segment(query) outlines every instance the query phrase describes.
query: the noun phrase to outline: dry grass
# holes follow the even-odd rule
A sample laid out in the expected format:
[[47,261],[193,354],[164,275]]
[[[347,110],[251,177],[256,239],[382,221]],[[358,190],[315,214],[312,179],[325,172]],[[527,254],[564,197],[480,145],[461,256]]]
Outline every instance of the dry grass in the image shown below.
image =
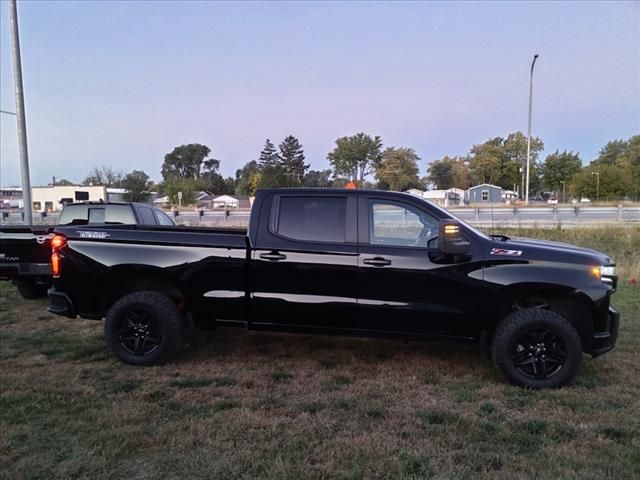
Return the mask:
[[505,385],[488,360],[471,345],[388,341],[255,333],[223,328],[195,338],[183,353],[166,367],[136,368],[115,362],[103,346],[101,322],[63,319],[45,313],[45,301],[23,302],[11,286],[0,286],[0,477],[10,479],[89,478],[93,479],[154,478],[399,479],[437,478],[502,479],[524,478],[553,479],[640,478],[640,287],[622,286],[614,300],[624,316],[618,348],[595,361],[586,356],[575,385],[561,390],[536,392]]

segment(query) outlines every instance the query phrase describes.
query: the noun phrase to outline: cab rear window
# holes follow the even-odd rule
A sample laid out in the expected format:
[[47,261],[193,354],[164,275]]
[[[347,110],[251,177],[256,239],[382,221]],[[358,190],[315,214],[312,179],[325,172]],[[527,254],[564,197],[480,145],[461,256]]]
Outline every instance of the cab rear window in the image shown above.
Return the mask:
[[90,205],[69,205],[65,207],[60,217],[59,224],[64,225],[110,224],[137,224],[131,209],[128,205]]

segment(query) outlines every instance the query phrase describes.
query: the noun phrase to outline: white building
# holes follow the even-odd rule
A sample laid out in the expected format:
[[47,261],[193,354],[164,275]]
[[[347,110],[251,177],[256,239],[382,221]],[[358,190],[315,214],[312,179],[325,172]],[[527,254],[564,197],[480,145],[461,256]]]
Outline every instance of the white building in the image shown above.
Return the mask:
[[459,205],[463,202],[464,196],[464,190],[456,188],[451,188],[449,189],[433,190],[421,191],[416,189],[408,190],[407,193],[421,197],[441,206],[446,207],[454,207]]
[[80,201],[94,201],[107,200],[107,189],[103,186],[48,186],[44,187],[32,187],[32,205],[33,211],[40,212],[44,211],[49,212],[58,211],[62,209],[64,203]]
[[212,200],[212,204],[213,208],[231,208],[235,209],[242,208],[250,208],[251,206],[249,197],[242,195],[222,195],[217,197]]

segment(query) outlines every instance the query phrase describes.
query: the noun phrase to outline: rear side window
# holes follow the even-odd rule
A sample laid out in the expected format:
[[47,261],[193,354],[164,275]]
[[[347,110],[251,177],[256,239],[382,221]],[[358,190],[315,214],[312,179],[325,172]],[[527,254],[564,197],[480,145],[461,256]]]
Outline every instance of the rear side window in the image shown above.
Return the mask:
[[107,205],[105,211],[105,224],[136,224],[136,221],[133,215],[132,210],[129,206],[125,205]]
[[347,201],[346,197],[306,197],[280,197],[276,230],[279,235],[296,240],[302,240],[320,242],[345,243]]
[[155,217],[151,208],[144,207],[140,207],[138,210],[139,215],[140,213],[141,220],[141,224],[144,225],[155,225],[156,221]]

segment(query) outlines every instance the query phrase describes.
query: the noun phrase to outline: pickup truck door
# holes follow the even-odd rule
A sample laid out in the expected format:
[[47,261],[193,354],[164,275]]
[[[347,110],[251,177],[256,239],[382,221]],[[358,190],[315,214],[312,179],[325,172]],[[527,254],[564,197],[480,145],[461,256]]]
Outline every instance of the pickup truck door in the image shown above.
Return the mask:
[[359,314],[358,328],[398,333],[467,336],[473,329],[469,322],[468,316],[476,307],[481,286],[481,264],[475,265],[472,258],[456,263],[442,263],[428,246],[438,240],[429,241],[438,235],[438,219],[425,209],[404,202],[366,195],[362,195],[359,200],[359,255],[358,294]]
[[252,255],[250,278],[251,303],[250,316],[251,328],[273,328],[282,330],[299,328],[330,329],[340,330],[353,328],[356,320],[357,306],[356,298],[357,254],[357,227],[356,216],[357,208],[355,195],[325,194],[311,195],[307,192],[303,194],[288,193],[274,194],[266,198],[259,213],[258,235]]

